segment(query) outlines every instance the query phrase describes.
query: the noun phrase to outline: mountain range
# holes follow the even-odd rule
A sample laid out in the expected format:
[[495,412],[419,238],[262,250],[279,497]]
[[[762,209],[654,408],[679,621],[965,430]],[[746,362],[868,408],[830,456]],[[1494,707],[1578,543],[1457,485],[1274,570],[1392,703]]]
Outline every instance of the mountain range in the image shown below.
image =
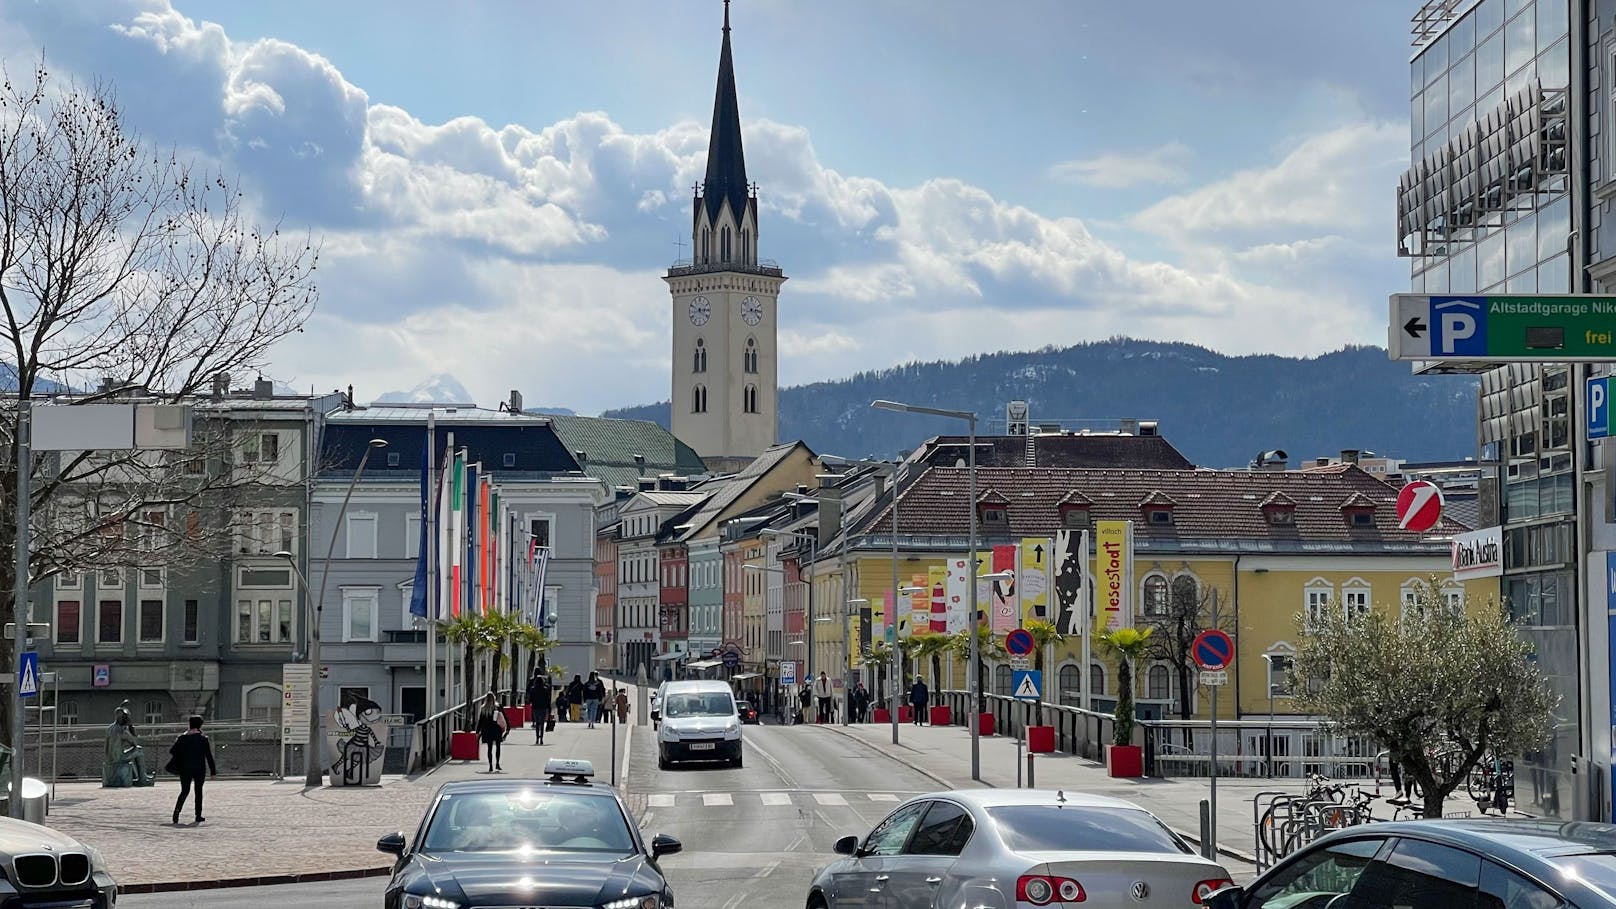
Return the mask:
[[[1285,449],[1293,463],[1352,449],[1414,461],[1457,459],[1476,455],[1476,379],[1456,375],[1414,376],[1407,363],[1391,361],[1382,347],[1354,346],[1309,358],[1264,355],[1229,356],[1192,344],[1116,338],[1068,347],[978,355],[961,360],[909,364],[780,390],[779,438],[805,440],[815,451],[851,457],[891,457],[932,435],[965,433],[962,421],[871,409],[871,400],[884,399],[977,413],[980,434],[1004,434],[1007,402],[1027,401],[1031,423],[1059,423],[1068,429],[1115,430],[1123,419],[1158,420],[1159,432],[1195,463],[1209,467],[1245,467],[1262,450]],[[669,403],[663,402],[608,411],[603,416],[651,420],[668,427]]]

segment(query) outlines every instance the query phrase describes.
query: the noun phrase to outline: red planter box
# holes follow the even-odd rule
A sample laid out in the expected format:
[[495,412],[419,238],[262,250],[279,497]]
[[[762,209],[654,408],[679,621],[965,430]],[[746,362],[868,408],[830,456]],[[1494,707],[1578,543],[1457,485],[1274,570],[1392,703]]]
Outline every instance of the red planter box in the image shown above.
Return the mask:
[[451,759],[475,761],[479,759],[480,749],[479,740],[475,732],[456,731],[451,734]]
[[524,708],[516,707],[504,707],[503,710],[509,729],[515,729],[521,727],[527,722],[524,718]]
[[1055,728],[1051,726],[1027,726],[1027,748],[1030,753],[1051,753],[1055,751]]
[[905,724],[913,723],[914,719],[914,708],[910,705],[900,705],[899,710],[899,722]]
[[929,720],[932,725],[939,725],[944,726],[951,725],[952,720],[951,709],[948,705],[937,705],[929,707]]
[[881,707],[877,707],[872,709],[872,722],[879,724],[886,724],[891,722],[891,716],[889,708]]
[[1106,745],[1105,756],[1109,776],[1113,778],[1138,778],[1143,776],[1143,750],[1141,746],[1129,745]]
[[995,734],[996,728],[996,720],[994,714],[986,712],[979,714],[978,729],[980,736],[991,736]]
[[532,707],[531,703],[522,705],[522,725],[529,725],[532,721]]

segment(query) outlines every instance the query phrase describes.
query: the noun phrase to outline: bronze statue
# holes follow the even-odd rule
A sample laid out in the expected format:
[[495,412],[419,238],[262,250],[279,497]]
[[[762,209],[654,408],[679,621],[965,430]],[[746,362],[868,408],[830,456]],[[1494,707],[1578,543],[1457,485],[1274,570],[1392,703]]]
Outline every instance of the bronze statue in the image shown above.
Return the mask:
[[155,783],[144,767],[144,750],[134,733],[127,700],[117,708],[114,722],[108,727],[106,737],[106,754],[103,783],[103,788],[125,788],[133,786],[150,786]]

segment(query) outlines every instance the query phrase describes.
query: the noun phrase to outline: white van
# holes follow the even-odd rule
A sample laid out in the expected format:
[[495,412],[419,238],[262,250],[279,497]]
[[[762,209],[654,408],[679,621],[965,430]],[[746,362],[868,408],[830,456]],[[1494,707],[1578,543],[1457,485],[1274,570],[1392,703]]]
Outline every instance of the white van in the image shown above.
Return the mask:
[[736,768],[743,765],[741,724],[732,690],[727,682],[719,681],[671,681],[663,684],[659,701],[660,719],[658,764],[660,769],[669,769],[673,763],[684,761],[725,761]]

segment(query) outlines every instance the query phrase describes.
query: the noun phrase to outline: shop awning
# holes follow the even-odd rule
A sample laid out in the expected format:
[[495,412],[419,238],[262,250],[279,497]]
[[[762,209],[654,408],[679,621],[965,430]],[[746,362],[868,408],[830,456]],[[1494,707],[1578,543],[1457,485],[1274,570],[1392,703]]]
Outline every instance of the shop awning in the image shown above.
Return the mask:
[[722,660],[718,659],[705,659],[690,662],[686,664],[686,668],[692,670],[703,670],[715,667],[722,664]]
[[679,660],[683,659],[686,655],[684,652],[675,652],[657,655],[652,658],[652,662],[665,662]]
[[761,677],[762,673],[752,672],[742,672],[731,677],[731,681],[741,681]]

